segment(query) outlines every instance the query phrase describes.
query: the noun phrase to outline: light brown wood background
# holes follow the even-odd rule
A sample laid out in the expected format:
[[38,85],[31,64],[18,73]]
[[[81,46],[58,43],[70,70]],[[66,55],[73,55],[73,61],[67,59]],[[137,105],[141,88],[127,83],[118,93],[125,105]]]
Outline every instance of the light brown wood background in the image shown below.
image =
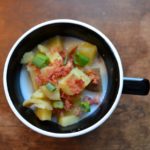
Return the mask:
[[80,20],[90,24],[96,27],[103,32],[110,38],[117,48],[122,59],[125,75],[130,76],[150,78],[150,0],[0,0],[0,77],[1,75],[0,81],[1,85],[0,90],[0,150],[44,150],[121,150],[150,150],[150,95],[143,97],[139,96],[123,95],[118,107],[111,117],[103,126],[88,134],[80,137],[69,139],[58,139],[42,136],[32,131],[23,125],[14,115],[7,104],[3,89],[2,78],[3,68],[6,57],[11,47],[18,37],[22,35],[27,30],[33,26],[44,21],[61,18],[68,18]]

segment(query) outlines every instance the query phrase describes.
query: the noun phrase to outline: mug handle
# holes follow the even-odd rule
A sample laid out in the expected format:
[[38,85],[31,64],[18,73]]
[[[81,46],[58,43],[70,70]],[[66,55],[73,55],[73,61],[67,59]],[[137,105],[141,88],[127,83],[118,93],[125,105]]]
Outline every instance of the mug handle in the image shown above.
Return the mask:
[[124,94],[128,94],[141,95],[148,95],[150,88],[150,83],[148,79],[140,78],[136,78],[124,77],[123,82],[124,82],[123,89],[122,93]]

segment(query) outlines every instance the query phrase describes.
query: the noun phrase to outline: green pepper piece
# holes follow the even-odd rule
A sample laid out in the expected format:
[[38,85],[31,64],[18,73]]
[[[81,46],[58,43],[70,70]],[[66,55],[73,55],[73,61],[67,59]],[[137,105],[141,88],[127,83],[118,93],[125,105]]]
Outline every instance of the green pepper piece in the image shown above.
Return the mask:
[[46,83],[46,88],[50,91],[52,92],[56,90],[56,88],[53,84],[49,83],[47,85]]
[[49,61],[49,59],[46,55],[38,53],[38,54],[35,55],[32,61],[33,64],[39,68],[42,68],[48,65]]
[[77,51],[74,57],[74,62],[77,66],[78,65],[82,67],[88,64],[89,60],[89,58],[85,56],[78,52]]
[[64,105],[62,101],[55,101],[57,102],[53,102],[52,106],[53,104],[53,108],[57,108],[62,109],[64,108]]
[[82,101],[80,104],[80,105],[82,108],[84,112],[90,112],[90,103],[87,101]]

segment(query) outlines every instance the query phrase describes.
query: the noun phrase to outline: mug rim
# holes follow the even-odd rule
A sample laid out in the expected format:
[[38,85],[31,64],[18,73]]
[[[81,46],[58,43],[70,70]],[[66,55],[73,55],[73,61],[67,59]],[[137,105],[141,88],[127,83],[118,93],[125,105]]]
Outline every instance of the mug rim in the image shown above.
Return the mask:
[[[3,72],[3,85],[6,98],[9,105],[13,112],[20,121],[28,127],[34,131],[47,136],[51,137],[62,138],[66,138],[73,137],[85,134],[99,127],[100,126],[109,118],[116,108],[120,100],[121,94],[122,94],[123,84],[123,69],[121,60],[117,50],[112,43],[101,31],[90,25],[86,23],[80,21],[69,19],[54,19],[56,20],[52,20],[41,23],[33,27],[28,30],[21,36],[18,39],[14,44],[10,50],[10,51],[6,59]],[[70,133],[55,133],[46,131],[35,126],[30,123],[25,119],[21,116],[21,115],[17,110],[12,102],[12,101],[9,95],[7,84],[7,77],[6,79],[7,74],[7,70],[10,58],[18,45],[23,39],[31,33],[39,28],[52,24],[56,24],[57,23],[69,23],[79,25],[83,27],[87,28],[93,31],[102,37],[109,46],[111,49],[114,55],[118,65],[119,71],[119,86],[117,95],[115,100],[112,106],[106,114],[98,121],[94,124],[87,128],[76,132]]]

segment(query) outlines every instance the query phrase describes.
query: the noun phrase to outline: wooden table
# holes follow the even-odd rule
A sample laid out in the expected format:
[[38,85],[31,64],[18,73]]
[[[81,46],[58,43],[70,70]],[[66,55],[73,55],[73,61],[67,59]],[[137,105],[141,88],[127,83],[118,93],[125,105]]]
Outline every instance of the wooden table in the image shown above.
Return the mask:
[[110,38],[117,48],[121,56],[124,68],[124,72],[126,76],[143,77],[150,79],[150,16],[150,2],[147,0],[126,0],[122,1],[116,0],[1,0],[0,3],[0,73],[1,77],[0,80],[1,84],[0,93],[0,150],[26,150],[30,149],[43,150],[47,149],[48,150],[150,150],[150,96],[141,97],[141,96],[122,95],[120,103],[118,107],[109,120],[102,126],[96,130],[86,135],[80,137],[68,139],[58,139],[42,136],[32,131],[21,123],[14,115],[7,104],[2,85],[2,76],[4,63],[7,55],[11,47],[18,37],[22,35],[28,29],[35,25],[48,20],[62,18],[68,18],[75,19],[86,22],[96,27],[106,34]]

